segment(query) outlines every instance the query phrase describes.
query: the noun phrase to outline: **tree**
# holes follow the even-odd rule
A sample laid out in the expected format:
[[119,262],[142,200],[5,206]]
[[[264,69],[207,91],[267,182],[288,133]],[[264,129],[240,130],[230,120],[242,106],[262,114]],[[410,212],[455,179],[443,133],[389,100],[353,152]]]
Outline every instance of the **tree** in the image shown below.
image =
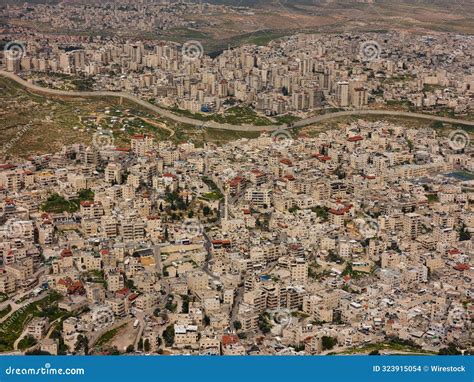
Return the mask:
[[323,336],[322,339],[322,349],[325,350],[329,350],[333,348],[337,343],[337,339],[335,337],[327,336]]
[[143,344],[143,340],[141,337],[138,343],[138,350],[142,351],[143,350],[144,342]]
[[182,295],[182,313],[188,313],[189,311],[189,296],[185,295]]
[[166,346],[171,347],[174,343],[175,332],[174,329],[174,325],[169,325],[165,330],[163,333],[163,338],[165,342]]
[[89,351],[88,338],[85,336],[81,334],[80,334],[77,339],[77,341],[75,347],[75,351],[77,352],[81,352],[81,351],[86,355],[87,355]]
[[272,327],[272,326],[269,320],[269,314],[265,312],[266,313],[260,314],[258,321],[258,325],[263,334],[265,334],[269,333]]
[[325,207],[317,206],[311,208],[311,210],[316,213],[318,217],[322,219],[323,221],[327,221],[328,219],[328,213],[329,209]]
[[129,344],[131,345],[128,345],[126,349],[126,353],[131,353],[135,351],[134,345],[133,344]]
[[205,315],[204,318],[204,324],[205,326],[209,326],[210,324],[210,320],[209,316]]
[[463,224],[460,230],[459,241],[466,241],[471,239],[471,235],[467,228],[465,224]]
[[133,280],[129,279],[126,279],[125,283],[127,288],[130,289],[134,289],[134,284]]
[[175,296],[171,295],[168,298],[168,300],[165,306],[165,308],[171,312],[175,312],[177,307],[177,304],[173,303],[174,297]]
[[463,354],[455,347],[457,346],[453,343],[449,343],[447,348],[443,348],[439,350],[438,354],[441,355],[458,355]]
[[144,342],[144,350],[145,352],[149,352],[151,347],[149,339],[146,339]]
[[233,325],[236,330],[240,330],[242,327],[242,325],[240,321],[235,321],[234,320]]
[[211,212],[210,208],[208,206],[204,206],[203,208],[203,212],[204,216],[208,216]]
[[441,121],[435,121],[433,122],[432,122],[430,127],[434,129],[439,129],[443,128],[444,125],[443,124]]
[[328,256],[326,256],[326,261],[331,262],[341,262],[343,261],[342,257],[341,257],[334,252],[335,251],[329,250],[328,252]]
[[33,350],[25,352],[25,355],[51,355],[51,353],[37,349],[33,349]]
[[29,335],[27,335],[19,341],[18,348],[22,350],[24,350],[36,345],[37,341],[33,336]]

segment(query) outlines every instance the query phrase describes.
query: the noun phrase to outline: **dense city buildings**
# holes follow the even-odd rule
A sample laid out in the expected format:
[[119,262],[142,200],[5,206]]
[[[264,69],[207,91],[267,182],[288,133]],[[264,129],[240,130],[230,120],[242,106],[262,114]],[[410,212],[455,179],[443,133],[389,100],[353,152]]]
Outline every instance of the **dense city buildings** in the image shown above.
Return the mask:
[[[462,171],[472,171],[472,159],[432,129],[407,129],[394,123],[358,121],[347,125],[344,131],[328,131],[315,138],[277,139],[264,132],[258,139],[235,141],[220,147],[213,145],[199,148],[190,143],[157,142],[146,136],[133,136],[129,150],[118,150],[113,146],[89,147],[79,144],[64,148],[61,152],[3,165],[0,174],[3,225],[1,251],[3,259],[0,292],[14,297],[19,310],[49,293],[61,299],[52,317],[63,317],[63,327],[52,340],[47,331],[55,327],[45,316],[31,321],[21,336],[32,336],[42,347],[60,343],[61,352],[78,352],[78,339],[86,337],[96,352],[100,334],[127,325],[129,342],[117,351],[125,351],[130,344],[135,351],[204,354],[269,354],[342,352],[368,343],[379,343],[396,339],[424,351],[436,352],[452,343],[464,349],[472,344],[472,275],[473,183],[462,178]],[[19,342],[2,344],[4,351],[16,350]],[[7,327],[11,315],[7,314],[3,323]]]
[[[86,116],[75,103],[81,129],[93,136],[91,141],[63,145],[59,151],[43,152],[32,148],[28,155],[17,155],[12,148],[21,145],[30,127],[19,125],[17,134],[2,147],[0,170],[0,352],[7,354],[175,354],[214,355],[439,354],[473,352],[474,291],[474,165],[472,143],[474,92],[474,36],[442,32],[421,34],[398,31],[375,33],[294,33],[262,45],[242,44],[212,55],[204,54],[205,41],[175,42],[153,38],[124,38],[117,32],[133,20],[137,34],[192,26],[183,14],[202,13],[202,24],[211,24],[213,11],[245,15],[250,8],[196,3],[164,3],[140,1],[135,5],[36,4],[0,7],[0,17],[18,21],[1,33],[6,43],[0,58],[1,89],[25,87],[30,95],[49,96],[65,103],[72,97],[120,98],[117,103]],[[254,132],[255,136],[197,144],[182,131],[200,135],[209,130]],[[0,118],[15,107],[21,116],[34,101],[19,97],[13,102],[2,95]],[[62,29],[63,33],[34,30],[27,23]],[[333,114],[344,118],[331,127],[319,123]],[[97,25],[104,34],[90,35],[82,33]],[[424,123],[416,126],[401,117],[420,118]],[[132,126],[149,126],[147,133],[133,131]],[[394,118],[382,118],[385,111]]]
[[[255,110],[269,117],[293,113],[295,118],[304,118],[327,108],[345,108],[362,109],[367,107],[404,106],[414,110],[450,111],[463,116],[473,107],[471,95],[473,80],[472,68],[468,64],[472,58],[473,36],[450,35],[414,36],[395,33],[372,35],[315,35],[301,34],[275,41],[266,46],[246,45],[224,51],[214,59],[204,55],[202,43],[191,41],[181,46],[173,42],[133,41],[119,42],[98,37],[84,41],[62,36],[52,36],[46,40],[31,40],[22,44],[22,33],[11,36],[18,40],[22,56],[5,57],[7,71],[26,73],[27,78],[53,88],[64,89],[125,91],[162,106],[184,110],[190,113],[206,113],[215,112],[220,115],[237,105],[251,106]],[[66,79],[72,75],[81,80],[72,82]]]

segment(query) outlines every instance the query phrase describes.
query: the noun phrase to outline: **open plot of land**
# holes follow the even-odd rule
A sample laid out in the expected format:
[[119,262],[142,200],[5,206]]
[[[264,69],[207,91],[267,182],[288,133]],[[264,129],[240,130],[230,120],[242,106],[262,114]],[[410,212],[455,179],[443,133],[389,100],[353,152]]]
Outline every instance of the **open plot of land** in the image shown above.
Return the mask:
[[251,124],[257,126],[269,126],[274,124],[274,122],[264,116],[261,115],[256,112],[250,107],[235,106],[229,108],[222,114],[214,114],[192,113],[186,110],[175,108],[170,109],[175,113],[183,115],[195,119],[202,120],[205,127],[205,121],[214,121],[225,124],[225,123],[235,125]]
[[[65,27],[61,29],[52,27],[50,23],[40,22],[34,23],[33,28],[46,33],[78,34],[88,36],[120,36],[124,38],[172,40],[180,43],[190,40],[202,41],[206,53],[214,52],[244,43],[263,45],[273,39],[299,32],[347,32],[351,31],[372,32],[398,29],[406,31],[423,33],[427,31],[442,32],[472,33],[474,29],[474,2],[466,0],[449,1],[445,0],[399,0],[395,1],[385,0],[370,1],[320,0],[282,0],[276,1],[210,0],[210,2],[236,7],[232,10],[183,14],[184,19],[193,23],[193,27],[176,27],[165,30],[156,28],[146,32],[138,30],[132,21],[126,28],[106,30],[99,27],[95,30],[70,31]],[[21,26],[30,26],[26,20],[0,20]],[[76,86],[88,86],[88,83],[80,83]],[[241,9],[248,5],[250,9]]]
[[273,39],[298,32],[318,32],[379,31],[395,29],[419,32],[428,31],[454,31],[462,33],[471,33],[474,28],[474,3],[466,1],[427,1],[423,0],[405,1],[350,2],[342,1],[302,1],[285,0],[272,2],[224,1],[228,5],[241,6],[254,5],[249,13],[227,13],[207,15],[195,14],[187,15],[186,18],[197,22],[205,18],[212,18],[212,25],[200,27],[199,29],[179,28],[166,31],[163,37],[180,42],[192,39],[202,41],[206,52],[210,52],[245,43],[264,45]]

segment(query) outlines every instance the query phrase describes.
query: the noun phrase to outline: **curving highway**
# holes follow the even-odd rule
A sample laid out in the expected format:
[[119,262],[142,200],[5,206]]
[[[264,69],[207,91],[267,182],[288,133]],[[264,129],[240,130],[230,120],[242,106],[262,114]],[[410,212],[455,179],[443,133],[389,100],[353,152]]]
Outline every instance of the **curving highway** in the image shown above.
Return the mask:
[[339,117],[349,116],[368,115],[395,116],[417,118],[450,123],[454,123],[472,126],[474,126],[474,121],[457,119],[427,114],[400,111],[380,110],[351,110],[347,111],[343,111],[325,114],[305,119],[294,123],[293,127],[300,127]]
[[474,121],[456,119],[426,114],[399,111],[379,110],[352,110],[329,113],[308,118],[296,122],[290,127],[283,125],[274,125],[260,126],[245,124],[240,125],[224,124],[212,121],[204,121],[175,114],[170,111],[157,106],[125,92],[99,91],[66,91],[41,87],[26,81],[14,73],[0,70],[0,75],[10,79],[25,87],[31,91],[37,93],[54,96],[71,97],[111,97],[122,98],[177,122],[188,124],[195,126],[203,126],[210,128],[239,131],[270,131],[305,126],[335,118],[343,117],[369,115],[396,116],[418,118],[449,123],[455,123],[474,126]]

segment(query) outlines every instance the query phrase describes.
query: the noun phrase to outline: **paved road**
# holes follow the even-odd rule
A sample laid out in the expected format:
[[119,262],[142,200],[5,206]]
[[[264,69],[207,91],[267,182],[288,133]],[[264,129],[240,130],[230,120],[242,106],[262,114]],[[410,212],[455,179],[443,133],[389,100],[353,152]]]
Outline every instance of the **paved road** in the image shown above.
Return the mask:
[[460,123],[467,125],[474,126],[474,121],[457,119],[437,116],[428,114],[398,111],[382,110],[350,110],[348,111],[343,111],[325,114],[298,121],[294,123],[293,127],[300,127],[335,118],[339,117],[365,115],[371,115],[394,116],[418,118],[449,123]]
[[[206,122],[175,114],[170,111],[157,106],[125,92],[99,91],[86,91],[82,92],[74,91],[66,91],[40,87],[24,80],[15,74],[0,70],[0,75],[13,80],[32,91],[38,93],[55,96],[78,97],[116,97],[125,99],[172,120],[196,126],[205,126],[208,128],[215,128],[227,130],[242,131],[270,131],[285,128],[289,128],[285,125],[280,125],[258,126],[245,124],[241,125],[223,124],[217,122],[211,121]],[[329,113],[312,117],[295,122],[291,127],[301,127],[335,118],[348,116],[377,115],[412,117],[439,121],[449,123],[460,123],[474,127],[474,121],[456,119],[426,114],[397,111],[381,110],[349,110],[339,112]]]

